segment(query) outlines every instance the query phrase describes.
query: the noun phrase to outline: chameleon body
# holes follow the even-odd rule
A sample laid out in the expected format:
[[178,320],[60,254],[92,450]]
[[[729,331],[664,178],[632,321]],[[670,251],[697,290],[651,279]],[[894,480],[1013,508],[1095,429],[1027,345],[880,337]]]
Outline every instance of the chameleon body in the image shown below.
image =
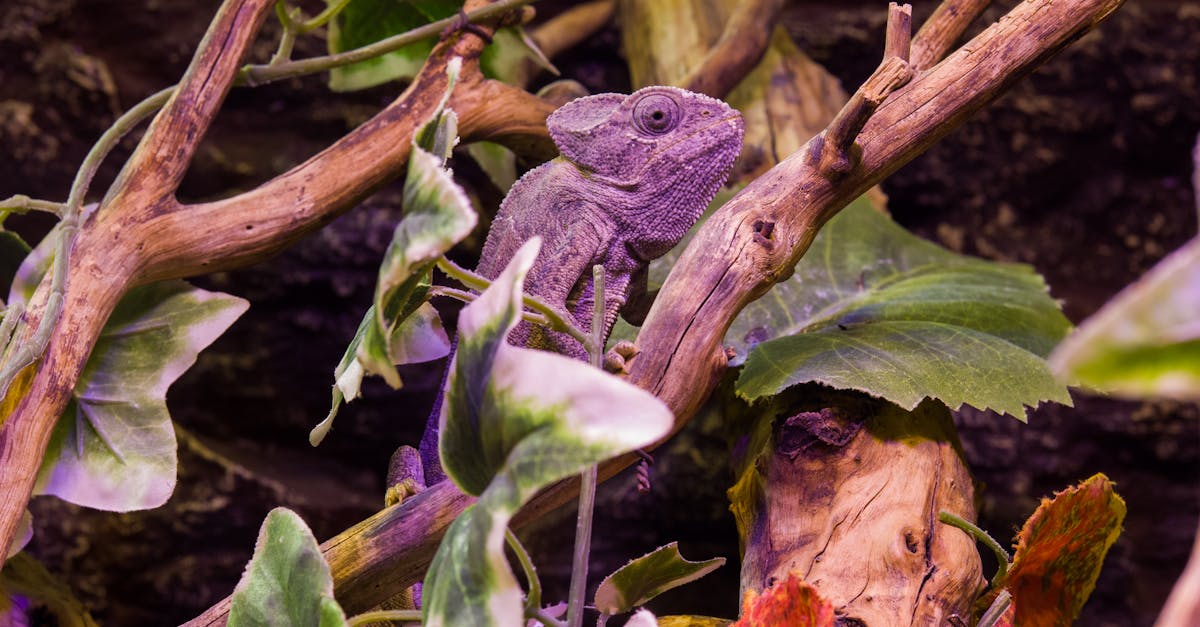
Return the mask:
[[[528,172],[511,188],[491,226],[476,272],[492,280],[505,268],[518,248],[532,236],[540,236],[544,244],[525,281],[526,291],[571,314],[580,328],[590,328],[593,304],[592,265],[603,264],[605,271],[605,338],[619,314],[633,300],[644,302],[647,263],[672,249],[697,220],[726,179],[741,148],[744,124],[739,113],[720,100],[672,87],[646,87],[631,95],[600,94],[577,99],[561,107],[547,119],[549,131],[562,156]],[[508,336],[512,344],[554,351],[586,360],[586,349],[570,336],[522,321]],[[422,437],[420,451],[426,486],[443,480],[437,448],[440,395]],[[389,471],[389,486],[413,471],[394,467]]]

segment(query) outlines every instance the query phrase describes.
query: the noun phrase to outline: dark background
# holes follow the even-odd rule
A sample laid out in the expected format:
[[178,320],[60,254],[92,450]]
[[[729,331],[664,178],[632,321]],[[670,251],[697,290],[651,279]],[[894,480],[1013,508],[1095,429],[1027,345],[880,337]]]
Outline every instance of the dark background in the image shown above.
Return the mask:
[[[250,299],[252,307],[169,392],[169,406],[180,427],[180,479],[172,501],[158,510],[125,514],[88,511],[46,497],[33,501],[36,536],[29,550],[67,581],[103,625],[153,625],[185,621],[230,592],[248,558],[261,520],[277,504],[297,509],[323,541],[381,506],[384,468],[394,447],[418,439],[442,365],[403,368],[406,389],[395,391],[368,380],[364,398],[344,409],[332,433],[318,450],[307,445],[307,432],[327,412],[332,372],[371,297],[375,272],[399,212],[399,186],[392,186],[278,257],[252,268],[196,278],[195,283]],[[884,184],[894,216],[904,225],[955,250],[993,259],[1031,263],[1041,271],[1076,323],[1197,232],[1189,153],[1200,127],[1200,2],[1176,0],[1136,0]],[[1098,472],[1108,473],[1129,505],[1127,520],[1079,625],[1150,625],[1185,562],[1196,527],[1200,478],[1200,413],[1195,405],[1163,401],[1123,402],[1076,393],[1075,407],[1043,406],[1024,425],[1009,417],[969,410],[957,414],[965,450],[979,483],[981,525],[1003,541],[1013,534],[1041,497]],[[214,0],[15,0],[0,5],[0,198],[17,193],[63,201],[75,170],[90,145],[118,114],[151,93],[178,80],[218,3]],[[730,482],[723,447],[711,423],[701,420],[660,455],[652,495],[633,497],[628,475],[603,488],[594,575],[675,538],[688,558],[730,557],[730,564],[702,582],[665,595],[658,609],[734,616],[737,606],[736,538],[722,493]],[[363,121],[400,93],[397,85],[351,94],[331,94],[318,76],[232,93],[180,191],[182,200],[209,199],[247,189],[305,159]],[[875,67],[882,48],[885,2],[792,2],[783,21],[804,50],[853,89]],[[610,28],[558,62],[561,70],[596,92],[629,89],[615,30]],[[569,566],[569,514],[532,542],[553,599]],[[493,207],[499,196],[466,158],[454,163],[476,198]],[[132,137],[105,164],[91,196],[98,198],[133,145]],[[36,239],[50,223],[31,217],[10,219],[10,225]],[[272,53],[277,30],[270,20],[253,57],[262,62]],[[309,37],[298,44],[297,56],[321,54],[324,42]],[[480,234],[454,254],[466,264],[479,252]],[[918,24],[935,4],[916,2],[914,13]],[[1014,2],[1000,2],[984,16],[991,22]],[[563,2],[541,2],[544,16]]]

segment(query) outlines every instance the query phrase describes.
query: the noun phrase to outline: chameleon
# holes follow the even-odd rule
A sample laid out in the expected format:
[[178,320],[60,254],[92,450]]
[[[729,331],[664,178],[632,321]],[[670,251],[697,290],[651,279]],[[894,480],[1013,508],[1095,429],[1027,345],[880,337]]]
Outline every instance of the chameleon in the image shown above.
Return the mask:
[[[537,235],[543,239],[542,249],[526,277],[526,291],[570,314],[582,329],[591,327],[593,303],[592,265],[604,266],[605,293],[603,337],[607,337],[620,313],[637,324],[649,306],[646,289],[648,263],[670,251],[692,227],[725,181],[741,149],[744,127],[741,114],[720,100],[674,87],[651,86],[628,95],[607,93],[583,97],[565,104],[547,118],[548,131],[561,156],[527,172],[511,188],[492,223],[475,272],[494,280],[525,241]],[[437,454],[438,422],[442,397],[438,396],[421,442],[419,463],[407,446],[396,452],[389,470],[389,486],[423,472],[425,486],[445,479]],[[586,348],[571,336],[523,321],[507,337],[511,344],[552,351],[586,360]]]

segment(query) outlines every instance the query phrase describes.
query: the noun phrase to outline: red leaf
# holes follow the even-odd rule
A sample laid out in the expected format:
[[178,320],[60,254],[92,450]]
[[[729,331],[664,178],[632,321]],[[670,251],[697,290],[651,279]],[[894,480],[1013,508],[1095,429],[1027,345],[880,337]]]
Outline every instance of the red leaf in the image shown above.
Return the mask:
[[803,581],[794,571],[784,581],[778,581],[760,595],[751,590],[746,591],[743,601],[742,617],[730,627],[834,627],[834,612],[831,603],[820,597],[815,588]]
[[1078,485],[1056,494],[1053,500],[1045,499],[1025,524],[1019,535],[1013,563],[1003,585],[1013,596],[1013,623],[1022,627],[1065,626],[1072,623],[1093,589],[1107,551],[1119,535],[1126,510],[1125,502],[1113,491],[1112,483],[1102,474],[1098,474]]

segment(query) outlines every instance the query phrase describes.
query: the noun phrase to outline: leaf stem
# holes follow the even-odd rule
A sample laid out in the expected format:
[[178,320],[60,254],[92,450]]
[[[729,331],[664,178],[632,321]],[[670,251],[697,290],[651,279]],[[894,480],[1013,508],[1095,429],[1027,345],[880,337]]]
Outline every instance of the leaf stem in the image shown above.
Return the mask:
[[338,1],[327,5],[325,9],[316,16],[306,21],[300,25],[300,33],[307,33],[326,24],[330,20],[338,14],[349,4],[350,0],[338,0]]
[[37,211],[50,213],[61,218],[65,212],[66,204],[30,198],[26,195],[17,194],[0,201],[0,226],[9,214],[22,214],[32,211]]
[[[567,627],[582,627],[584,604],[586,589],[596,489],[598,479],[596,466],[592,465],[582,471],[579,504],[571,580],[569,590]],[[598,264],[593,266],[593,310],[589,356],[592,365],[598,368],[602,367],[603,357],[603,343],[605,306],[604,269],[603,265]]]
[[275,7],[276,14],[283,28],[283,32],[277,49],[268,63],[269,66],[277,66],[290,60],[295,41],[303,25],[296,21],[301,16],[300,8],[289,9],[285,0],[277,0]]
[[347,619],[346,623],[347,627],[356,627],[369,624],[375,622],[419,622],[422,618],[422,610],[377,610],[356,615]]
[[[426,24],[417,28],[356,49],[319,57],[276,64],[258,65],[246,65],[239,73],[238,83],[253,86],[312,73],[320,72],[370,59],[393,51],[413,43],[438,37],[445,28],[456,23],[459,17],[455,16]],[[472,23],[482,22],[504,14],[514,9],[531,3],[536,0],[500,0],[493,4],[467,13],[468,21]]]
[[999,543],[983,530],[974,524],[952,513],[945,511],[939,511],[939,521],[964,531],[989,548],[995,555],[999,565],[996,573],[992,580],[993,584],[1003,579],[1006,574],[1011,558],[1007,552]]
[[[543,320],[527,317],[529,321],[545,325],[556,331],[565,333],[583,345],[588,352],[592,353],[593,339],[571,321],[571,316],[535,296],[526,294],[523,299],[523,305],[541,315]],[[461,267],[443,256],[435,263],[446,275],[470,288],[483,291],[492,283],[479,274]],[[464,296],[465,292],[451,288],[438,289],[436,285],[431,291],[434,295],[448,296],[468,302],[475,299],[473,295],[468,298]]]
[[506,529],[505,539],[508,545],[514,552],[523,570],[528,586],[525,605],[525,614],[530,617],[540,611],[542,588],[536,570],[528,553],[511,529]]

